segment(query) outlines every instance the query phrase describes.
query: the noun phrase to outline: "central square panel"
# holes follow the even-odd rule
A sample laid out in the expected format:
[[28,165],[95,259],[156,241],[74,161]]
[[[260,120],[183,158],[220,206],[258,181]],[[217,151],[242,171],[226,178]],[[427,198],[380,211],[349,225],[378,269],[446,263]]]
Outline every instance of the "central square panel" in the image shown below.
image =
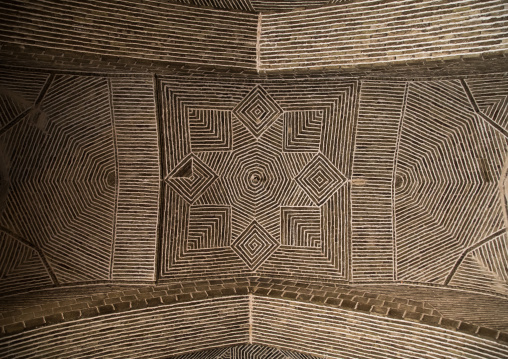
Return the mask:
[[256,274],[292,278],[323,278],[347,280],[350,230],[350,203],[349,199],[352,151],[355,121],[357,83],[325,80],[288,81],[280,80],[252,80],[203,76],[188,78],[161,78],[158,83],[161,133],[163,194],[161,213],[161,242],[160,279],[204,279]]

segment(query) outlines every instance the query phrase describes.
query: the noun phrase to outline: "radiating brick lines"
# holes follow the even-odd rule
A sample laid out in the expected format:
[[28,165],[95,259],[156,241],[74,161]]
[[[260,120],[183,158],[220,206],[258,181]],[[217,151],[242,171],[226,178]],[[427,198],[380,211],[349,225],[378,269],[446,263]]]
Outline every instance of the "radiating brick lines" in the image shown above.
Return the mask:
[[409,88],[408,99],[403,124],[397,167],[397,175],[405,185],[395,189],[396,195],[395,207],[397,222],[396,230],[398,273],[400,279],[419,281],[443,282],[463,249],[486,238],[504,226],[501,209],[499,205],[498,180],[507,147],[506,138],[474,113],[464,90],[458,81],[412,82]]
[[508,79],[505,77],[489,77],[487,78],[469,79],[465,81],[471,92],[479,110],[486,116],[508,132]]
[[[115,193],[115,186],[108,184],[107,177],[115,168],[107,85],[105,80],[85,77],[56,76],[41,106],[48,119],[46,124],[33,126],[29,116],[9,130],[3,137],[12,163],[11,179],[12,184],[7,203],[7,209],[2,216],[2,224],[14,232],[42,249],[60,282],[77,282],[96,279],[107,279],[109,274],[108,262],[111,254],[111,233]],[[89,143],[89,137],[94,139],[94,143]]]
[[[162,144],[164,149],[163,175],[170,187],[164,190],[165,196],[172,204],[163,206],[162,279],[183,276],[189,279],[204,270],[207,274],[221,275],[221,267],[211,262],[212,258],[223,260],[222,275],[227,271],[237,273],[253,270],[270,273],[289,264],[301,276],[320,266],[319,274],[341,278],[347,275],[347,224],[341,224],[350,217],[346,214],[328,220],[329,225],[322,230],[315,224],[300,234],[305,237],[281,240],[281,207],[294,211],[301,207],[312,207],[317,219],[328,214],[320,210],[319,205],[334,213],[350,211],[343,202],[349,197],[340,188],[348,192],[347,177],[341,172],[350,173],[350,169],[356,108],[356,81],[346,82],[316,80],[288,83],[271,80],[259,81],[202,76],[191,79],[164,77],[160,79]],[[189,206],[231,206],[231,247],[201,248],[199,257],[180,249],[196,223],[189,221]],[[192,122],[197,111],[204,114],[221,113],[231,116],[232,148],[193,147]],[[284,150],[284,112],[295,114],[293,124],[298,132],[297,145],[289,152]],[[197,161],[211,176],[209,182],[197,185],[199,176],[192,176],[193,164],[188,160]],[[299,119],[305,119],[309,112],[320,117],[301,126]],[[233,260],[231,253],[242,259],[245,264],[237,268],[238,262]],[[333,139],[329,144],[314,140],[321,137]],[[297,86],[298,92],[288,92],[290,84]],[[191,182],[196,184],[196,195],[192,197]],[[184,200],[188,204],[178,211]],[[182,219],[175,222],[179,212]],[[218,131],[217,138],[225,138]]]

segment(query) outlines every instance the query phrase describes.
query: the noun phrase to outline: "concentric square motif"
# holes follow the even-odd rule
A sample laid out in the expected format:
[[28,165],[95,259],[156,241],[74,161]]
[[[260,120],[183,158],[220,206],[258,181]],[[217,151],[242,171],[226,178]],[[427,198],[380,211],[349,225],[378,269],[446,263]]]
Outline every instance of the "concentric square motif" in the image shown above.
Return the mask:
[[[246,273],[297,273],[310,276],[318,266],[321,274],[340,279],[347,277],[348,227],[349,215],[342,215],[344,209],[348,212],[350,157],[347,152],[342,155],[322,144],[321,137],[346,141],[345,148],[350,144],[354,117],[349,111],[356,83],[339,84],[337,88],[310,87],[301,93],[283,92],[270,90],[274,83],[238,86],[208,85],[209,96],[197,99],[195,94],[200,92],[195,88],[184,88],[176,82],[161,80],[160,87],[163,108],[161,122],[164,146],[165,190],[166,204],[163,208],[161,278],[230,275]],[[322,93],[317,103],[309,100],[316,91]]]

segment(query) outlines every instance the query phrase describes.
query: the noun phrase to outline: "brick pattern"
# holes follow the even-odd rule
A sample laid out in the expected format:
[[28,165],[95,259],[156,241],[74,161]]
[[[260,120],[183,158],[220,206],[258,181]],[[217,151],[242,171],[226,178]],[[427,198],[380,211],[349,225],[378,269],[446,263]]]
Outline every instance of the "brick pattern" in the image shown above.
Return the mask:
[[123,1],[112,11],[110,2],[98,0],[90,0],[85,3],[78,1],[68,1],[64,4],[57,1],[38,1],[28,4],[23,1],[14,1],[0,5],[3,16],[1,31],[3,35],[3,42],[74,52],[110,56],[114,62],[114,57],[123,57],[151,61],[182,62],[194,64],[249,68],[256,68],[256,57],[257,15],[237,12],[229,14],[217,10],[192,7],[161,1],[140,2],[128,0]]
[[[172,349],[164,355],[175,355],[250,342],[318,356],[338,357],[357,352],[359,356],[367,358],[374,345],[380,354],[395,358],[421,348],[423,357],[429,353],[427,345],[432,346],[433,352],[442,352],[453,357],[482,357],[479,353],[489,353],[494,358],[502,358],[508,349],[508,335],[497,330],[446,317],[425,302],[341,286],[318,285],[314,283],[277,280],[266,278],[237,278],[223,281],[182,282],[177,284],[135,288],[94,294],[51,302],[5,311],[7,302],[3,303],[2,334],[0,340],[0,353],[5,356],[21,356],[25,353],[38,357],[57,355],[64,356],[86,356],[94,352],[98,357],[154,356],[161,350]],[[441,295],[441,300],[446,299],[460,305],[460,298],[456,294],[428,290],[427,295]],[[60,340],[56,343],[42,339],[56,333],[62,340],[72,335],[73,341]],[[144,332],[135,346],[121,339]],[[476,295],[485,305],[493,298]],[[417,344],[422,338],[427,338],[425,348]],[[333,345],[320,346],[320,340]],[[152,343],[147,351],[145,340]],[[395,345],[401,352],[391,352]],[[53,292],[53,299],[62,293]],[[111,347],[110,339],[117,343]],[[366,328],[376,328],[374,333]],[[445,342],[434,338],[446,338]]]
[[[503,214],[502,207],[492,203],[499,203],[499,186],[501,171],[508,148],[508,143],[504,134],[493,127],[484,119],[476,115],[462,83],[456,80],[443,81],[415,82],[409,84],[407,103],[403,120],[395,174],[395,199],[397,262],[397,274],[399,279],[408,281],[441,283],[448,284],[451,278],[455,284],[459,284],[460,279],[453,280],[455,271],[458,265],[463,284],[468,277],[469,287],[478,286],[475,278],[488,277],[483,282],[490,282],[490,288],[497,287],[496,291],[507,294],[506,289],[498,285],[498,276],[502,282],[505,270],[491,261],[496,255],[496,244],[505,241]],[[480,243],[485,244],[471,253],[464,262],[458,261],[468,249]]]
[[392,182],[394,161],[396,156],[399,127],[404,105],[406,84],[402,82],[361,81],[360,102],[353,163],[352,204],[352,280],[358,281],[394,280],[394,259]]
[[[153,308],[151,301],[125,311],[125,306],[118,305],[105,305],[95,308],[91,311],[84,310],[73,312],[63,315],[57,314],[44,317],[47,326],[17,334],[20,340],[0,340],[0,352],[3,357],[18,357],[29,356],[33,358],[62,357],[104,357],[113,358],[138,357],[149,358],[174,355],[200,349],[204,350],[220,345],[236,345],[247,343],[249,335],[249,298],[245,296],[232,296],[223,298],[199,300],[192,302],[166,304]],[[49,340],[54,334],[58,337],[57,341]],[[65,316],[70,320],[81,319],[77,321],[67,322]],[[31,324],[39,324],[32,320]]]
[[111,100],[114,117],[118,163],[118,181],[117,214],[111,277],[114,281],[129,280],[143,281],[154,280],[156,274],[155,263],[157,236],[159,194],[159,153],[153,77],[145,76],[133,78],[114,78],[110,79],[111,87]]
[[437,355],[452,358],[484,358],[488,355],[494,358],[505,358],[508,354],[508,346],[479,337],[472,337],[464,333],[448,329],[438,329],[427,327],[437,323],[438,318],[423,315],[422,323],[408,323],[402,320],[402,311],[389,309],[387,317],[378,317],[356,311],[352,312],[342,308],[330,308],[310,303],[302,303],[290,300],[259,297],[254,296],[252,322],[253,343],[293,350],[297,350],[316,356],[337,358],[344,357],[367,358],[415,358],[431,358]]
[[[10,121],[2,130],[2,143],[9,162],[10,187],[0,221],[6,254],[12,252],[7,248],[21,245],[24,249],[17,250],[2,261],[3,273],[2,282],[10,284],[3,288],[4,293],[14,290],[26,289],[43,283],[35,283],[49,277],[53,284],[109,279],[109,269],[115,208],[116,186],[109,178],[114,177],[116,168],[111,115],[108,97],[108,87],[106,78],[85,77],[65,75],[50,76],[44,74],[47,79],[29,113]],[[24,73],[25,80],[18,84],[21,91],[32,74]],[[33,278],[25,277],[32,270]],[[41,75],[35,75],[34,80],[41,79]]]
[[[349,186],[348,181],[351,171],[352,139],[355,125],[357,81],[310,80],[298,82],[211,76],[190,78],[170,76],[160,78],[161,123],[163,159],[164,197],[162,201],[162,221],[161,280],[204,278],[245,274],[255,271],[265,274],[283,273],[289,276],[323,276],[339,279],[347,278],[348,254]],[[293,141],[290,149],[284,146],[284,134],[298,131],[298,141]],[[208,209],[210,218],[201,223],[194,220],[194,214],[203,208]],[[305,119],[308,112],[316,113],[320,120],[309,124]],[[313,224],[307,227],[305,213],[314,213]],[[197,113],[203,124],[201,131],[196,133]],[[298,234],[288,230],[296,221],[300,227]],[[202,237],[199,241],[208,245],[193,245],[198,231]],[[226,120],[224,126],[215,126],[219,119]],[[223,133],[230,127],[232,133]]]
[[223,348],[219,348],[171,357],[175,359],[243,359],[245,358],[252,359],[318,359],[316,357],[309,355],[277,348],[254,344],[248,344],[244,345]]
[[321,69],[379,63],[401,63],[414,60],[456,59],[465,56],[475,57],[499,51],[507,52],[507,45],[503,39],[508,29],[505,20],[507,11],[503,0],[475,1],[430,1],[407,0],[403,1],[370,1],[345,3],[330,7],[263,16],[260,50],[260,68],[267,71],[303,69]]
[[508,317],[508,307],[505,302],[507,298],[481,295],[467,291],[461,291],[459,292],[441,287],[437,290],[434,286],[428,287],[410,286],[374,285],[367,286],[359,286],[357,290],[369,291],[388,296],[396,296],[411,301],[423,301],[431,308],[444,317],[466,322],[477,326],[481,326],[499,330],[504,332],[508,331],[508,324],[505,319]]
[[423,323],[441,328],[445,328],[507,342],[504,331],[508,329],[507,317],[502,315],[507,299],[471,293],[467,294],[441,288],[424,287],[390,286],[353,287],[342,285],[285,280],[262,277],[238,277],[224,280],[205,280],[153,286],[129,287],[105,287],[59,288],[53,290],[4,298],[0,303],[0,325],[5,336],[48,325],[95,317],[110,313],[120,313],[145,308],[152,308],[177,303],[252,294],[257,297],[280,298],[358,311],[376,316],[398,318],[405,321]]

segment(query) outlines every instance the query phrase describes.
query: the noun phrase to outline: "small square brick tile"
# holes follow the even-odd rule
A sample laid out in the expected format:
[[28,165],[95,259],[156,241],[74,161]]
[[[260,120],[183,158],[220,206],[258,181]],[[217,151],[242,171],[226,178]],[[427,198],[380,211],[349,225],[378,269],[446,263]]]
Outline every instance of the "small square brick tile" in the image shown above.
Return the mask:
[[132,301],[131,304],[131,309],[142,309],[147,307],[147,304],[145,300],[138,300],[136,301]]
[[146,299],[146,301],[148,306],[157,306],[162,304],[161,297],[154,297],[156,298],[152,298]]
[[45,321],[43,317],[40,317],[36,318],[25,321],[25,326],[27,330],[32,329],[43,326],[45,323]]
[[81,312],[79,311],[67,311],[69,312],[64,312],[63,315],[65,321],[70,321],[78,319],[81,317]]
[[423,324],[424,323],[432,325],[438,325],[442,317],[425,314],[424,314],[421,320]]
[[477,334],[482,337],[488,338],[491,339],[497,339],[499,332],[496,330],[488,328],[483,327],[479,327],[478,332]]
[[98,307],[98,310],[100,314],[109,314],[114,312],[114,308],[113,305],[106,305]]
[[402,319],[404,316],[404,311],[398,309],[392,308],[390,308],[387,314],[388,316],[393,318]]
[[387,315],[388,311],[389,308],[385,307],[377,306],[378,305],[373,305],[371,309],[371,313],[374,313],[383,315]]
[[458,328],[458,330],[465,333],[472,334],[476,333],[478,327],[475,325],[463,322],[461,322]]
[[93,308],[88,308],[81,310],[81,316],[85,318],[96,316],[99,314],[97,308],[95,307],[91,307]]
[[24,324],[22,322],[19,322],[11,324],[5,326],[4,329],[6,334],[14,334],[22,332],[25,328]]
[[48,325],[60,323],[64,321],[64,319],[62,313],[57,313],[59,314],[54,314],[47,316],[44,317],[46,322]]
[[508,344],[508,333],[504,332],[500,332],[498,337],[498,341],[503,342],[507,344]]
[[448,319],[449,318],[442,318],[441,321],[440,325],[446,328],[453,329],[457,329],[460,323],[460,321]]
[[362,303],[358,303],[356,309],[362,311],[366,312],[370,312],[372,307],[373,306],[368,304]]
[[121,303],[116,303],[114,304],[115,310],[115,312],[124,312],[130,309],[130,302],[119,302]]
[[422,314],[421,313],[409,312],[406,311],[404,315],[404,318],[408,320],[415,321],[420,321],[422,316]]
[[341,302],[341,307],[346,308],[354,309],[357,303],[353,301],[345,299]]

